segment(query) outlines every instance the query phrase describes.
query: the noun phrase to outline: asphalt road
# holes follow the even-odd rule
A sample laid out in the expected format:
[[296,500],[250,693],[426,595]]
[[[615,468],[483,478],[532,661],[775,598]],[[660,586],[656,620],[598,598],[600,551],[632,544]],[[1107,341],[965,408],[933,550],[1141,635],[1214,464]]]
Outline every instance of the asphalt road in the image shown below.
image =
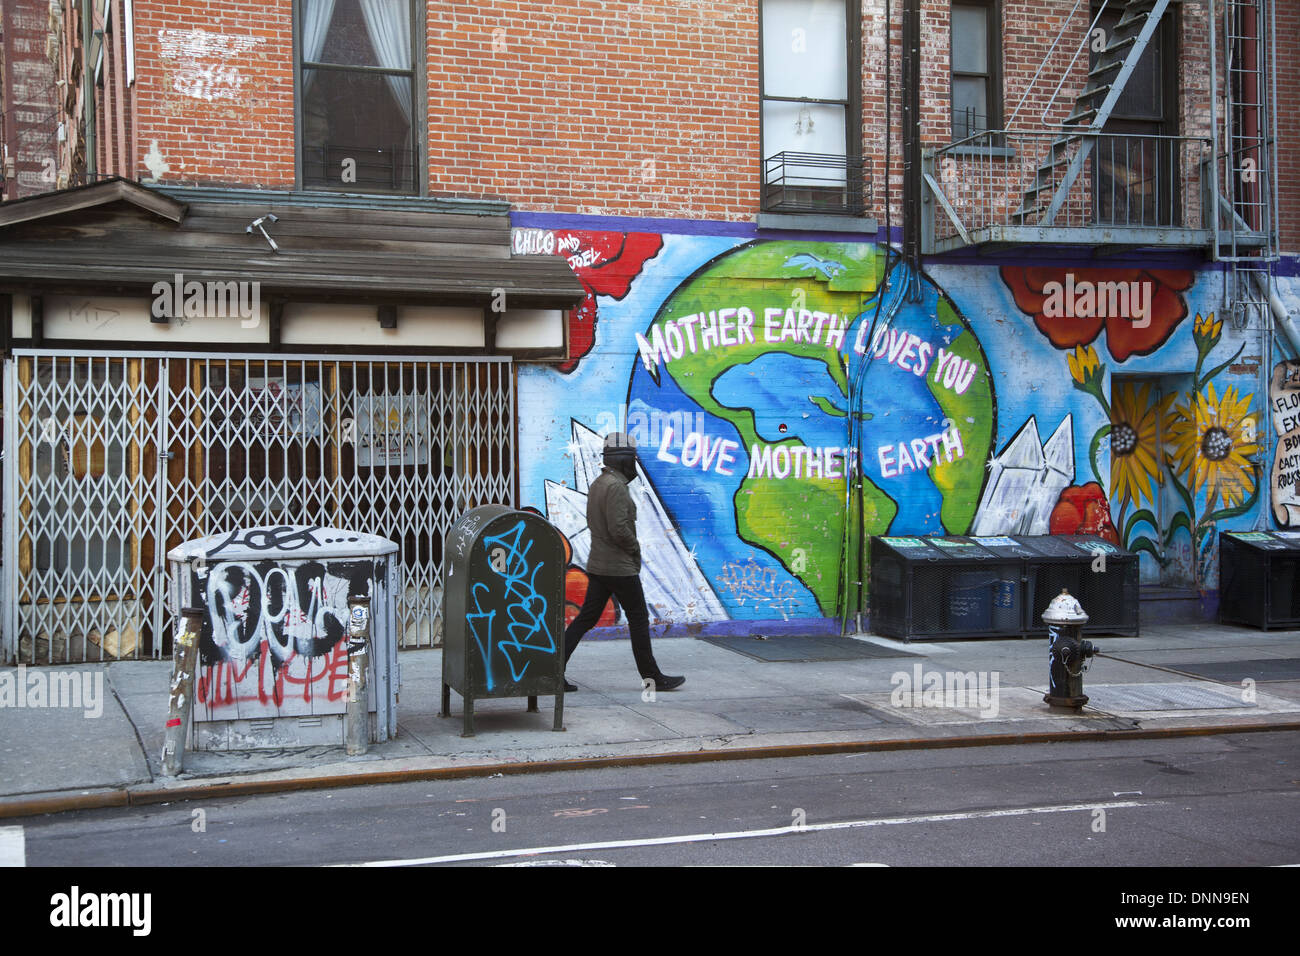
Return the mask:
[[1275,732],[1159,741],[1048,744],[676,765],[389,785],[61,814],[20,821],[27,866],[498,865],[811,865],[964,866],[969,865],[1244,866],[1300,864],[1300,734]]

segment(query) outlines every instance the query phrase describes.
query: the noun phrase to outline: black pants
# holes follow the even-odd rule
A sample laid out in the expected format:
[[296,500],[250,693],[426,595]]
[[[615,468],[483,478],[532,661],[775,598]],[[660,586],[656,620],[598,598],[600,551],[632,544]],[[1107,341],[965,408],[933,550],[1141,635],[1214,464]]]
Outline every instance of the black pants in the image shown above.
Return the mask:
[[642,678],[658,679],[661,675],[651,649],[647,608],[639,576],[605,576],[588,573],[588,586],[583,604],[577,616],[565,629],[565,658],[566,664],[584,635],[595,625],[612,594],[622,608],[628,621],[632,648],[637,668]]

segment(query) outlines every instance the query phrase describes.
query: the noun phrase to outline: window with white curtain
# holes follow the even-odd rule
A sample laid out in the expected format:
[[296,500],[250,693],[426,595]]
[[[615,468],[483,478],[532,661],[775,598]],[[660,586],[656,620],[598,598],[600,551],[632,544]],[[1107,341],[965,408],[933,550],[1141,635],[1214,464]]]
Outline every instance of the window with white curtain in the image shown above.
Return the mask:
[[860,157],[860,122],[856,87],[860,81],[854,54],[857,48],[860,16],[859,0],[761,0],[761,128],[766,208],[772,208],[772,189],[779,187],[787,200],[789,187],[822,189],[846,186],[847,157]]
[[956,141],[1000,126],[1002,85],[1000,73],[1000,48],[1002,37],[999,6],[996,0],[951,3],[951,44],[950,49],[952,116],[952,138]]
[[412,25],[418,22],[413,0],[297,0],[296,23],[301,61],[299,85],[301,161],[304,188],[338,188],[349,191],[416,192],[421,168],[416,119],[416,50],[412,37]]

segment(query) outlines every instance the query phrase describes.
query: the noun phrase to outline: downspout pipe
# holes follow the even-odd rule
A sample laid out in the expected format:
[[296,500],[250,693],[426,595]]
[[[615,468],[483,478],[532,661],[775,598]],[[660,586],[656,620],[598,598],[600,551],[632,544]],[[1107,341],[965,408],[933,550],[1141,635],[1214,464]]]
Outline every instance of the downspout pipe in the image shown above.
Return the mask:
[[85,130],[83,139],[86,153],[86,182],[93,183],[97,178],[97,156],[95,93],[95,64],[91,59],[91,48],[94,31],[95,0],[81,0],[82,54],[83,115]]
[[[1300,358],[1300,326],[1288,312],[1284,304],[1278,296],[1268,280],[1262,274],[1256,273],[1256,281],[1262,295],[1266,297],[1276,328],[1282,332],[1286,345],[1285,351],[1290,353],[1289,358]],[[1267,357],[1271,362],[1271,355]]]

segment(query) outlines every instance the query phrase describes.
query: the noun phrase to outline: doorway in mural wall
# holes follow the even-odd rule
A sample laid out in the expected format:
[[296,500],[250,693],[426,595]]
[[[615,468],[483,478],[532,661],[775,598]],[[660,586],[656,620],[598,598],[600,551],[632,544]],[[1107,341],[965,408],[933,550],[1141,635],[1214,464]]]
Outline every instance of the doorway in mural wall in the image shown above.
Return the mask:
[[1192,374],[1151,376],[1116,376],[1111,380],[1110,481],[1112,519],[1124,545],[1138,552],[1141,584],[1181,588],[1195,585],[1195,550],[1188,504],[1178,488],[1176,477],[1171,474],[1174,453],[1173,438],[1175,408],[1192,391]]

